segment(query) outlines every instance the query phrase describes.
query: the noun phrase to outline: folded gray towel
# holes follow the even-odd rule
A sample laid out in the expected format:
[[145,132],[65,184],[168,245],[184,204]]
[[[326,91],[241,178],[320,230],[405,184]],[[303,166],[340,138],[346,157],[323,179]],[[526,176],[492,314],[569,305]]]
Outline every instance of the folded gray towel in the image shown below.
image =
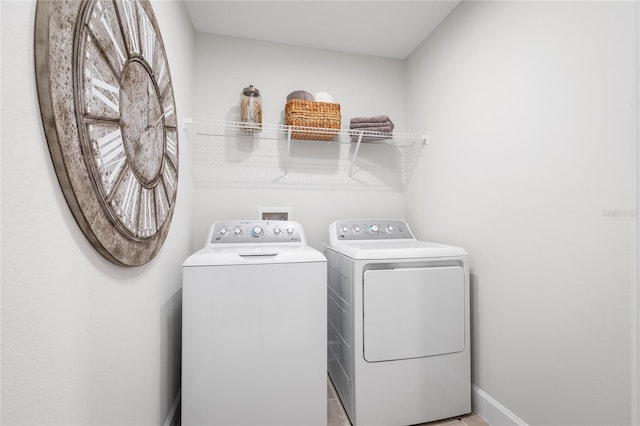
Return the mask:
[[379,116],[365,117],[355,117],[351,118],[350,122],[351,124],[358,123],[377,123],[384,122],[388,121],[391,122],[390,118],[386,115],[377,115]]
[[375,127],[360,128],[356,129],[352,128],[351,130],[356,131],[356,132],[363,131],[365,134],[369,132],[378,132],[391,133],[394,127],[390,126],[377,126]]
[[[388,126],[383,126],[371,127],[356,129],[352,129],[351,138],[351,143],[356,143],[360,140],[364,142],[376,141],[384,139],[388,139],[393,137],[392,128],[393,130],[392,124],[391,126],[387,125]],[[360,139],[360,135],[363,137]]]
[[371,122],[355,123],[351,123],[350,126],[351,129],[368,129],[378,127],[389,127],[392,129],[394,128],[394,124],[390,121],[385,121],[383,122]]

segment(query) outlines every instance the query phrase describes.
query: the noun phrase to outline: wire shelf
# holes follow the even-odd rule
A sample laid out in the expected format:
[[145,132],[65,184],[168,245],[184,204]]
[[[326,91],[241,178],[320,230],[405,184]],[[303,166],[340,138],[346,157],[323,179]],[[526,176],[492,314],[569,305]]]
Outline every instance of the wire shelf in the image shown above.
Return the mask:
[[326,135],[328,131],[335,134],[335,139],[326,142],[341,143],[358,143],[358,139],[362,136],[363,142],[372,144],[381,143],[398,147],[404,147],[416,144],[428,144],[428,135],[413,133],[394,133],[390,135],[385,133],[362,130],[342,129],[330,129],[272,124],[264,124],[258,125],[232,121],[214,120],[195,118],[186,118],[184,121],[186,126],[193,125],[196,130],[195,134],[199,136],[247,136],[259,139],[276,140],[285,140],[290,137],[291,131],[311,135]]
[[[272,124],[251,125],[242,122],[193,118],[185,118],[184,123],[192,151],[192,158],[196,167],[200,167],[210,179],[222,182],[231,178],[230,169],[225,176],[219,175],[213,176],[212,166],[221,173],[225,165],[235,164],[232,171],[237,172],[240,164],[251,165],[251,182],[258,178],[256,174],[261,169],[265,181],[293,182],[301,179],[306,181],[309,177],[296,173],[296,165],[291,165],[292,155],[299,164],[300,158],[295,155],[298,145],[303,144],[310,149],[315,146],[315,152],[323,146],[332,145],[336,148],[324,153],[336,156],[332,159],[324,159],[306,160],[305,170],[318,169],[314,175],[318,180],[319,172],[328,183],[346,182],[359,183],[370,186],[378,183],[376,176],[394,173],[399,174],[400,185],[390,185],[405,187],[424,146],[428,144],[427,134],[407,133],[395,133],[391,136],[385,133],[348,129],[328,129]],[[394,150],[379,152],[387,158],[393,157],[393,165],[386,169],[379,165],[384,162],[372,152],[374,145],[384,145]],[[336,133],[332,140],[313,140],[315,134],[326,138],[327,132]],[[292,138],[292,134],[303,134],[303,139]],[[373,174],[359,173],[362,168],[370,172],[373,167]],[[290,173],[292,167],[296,176],[291,180]],[[364,157],[358,162],[358,154]]]

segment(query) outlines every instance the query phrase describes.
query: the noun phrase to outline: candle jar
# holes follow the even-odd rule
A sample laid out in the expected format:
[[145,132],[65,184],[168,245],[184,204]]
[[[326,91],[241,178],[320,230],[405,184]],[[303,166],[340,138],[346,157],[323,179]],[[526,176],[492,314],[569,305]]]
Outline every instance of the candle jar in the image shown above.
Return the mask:
[[240,120],[242,124],[242,129],[249,132],[259,130],[262,126],[262,101],[260,93],[252,84],[242,90],[240,97],[240,105],[241,109]]

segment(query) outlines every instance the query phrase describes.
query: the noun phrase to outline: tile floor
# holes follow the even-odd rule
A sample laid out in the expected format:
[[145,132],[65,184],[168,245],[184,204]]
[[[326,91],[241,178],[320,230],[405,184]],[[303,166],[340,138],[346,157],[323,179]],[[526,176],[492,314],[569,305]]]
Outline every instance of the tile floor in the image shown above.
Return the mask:
[[[328,426],[352,426],[339,400],[330,380],[328,378],[327,383],[328,413],[328,417],[327,422]],[[471,414],[433,422],[425,423],[416,426],[490,426],[480,416],[472,412]]]

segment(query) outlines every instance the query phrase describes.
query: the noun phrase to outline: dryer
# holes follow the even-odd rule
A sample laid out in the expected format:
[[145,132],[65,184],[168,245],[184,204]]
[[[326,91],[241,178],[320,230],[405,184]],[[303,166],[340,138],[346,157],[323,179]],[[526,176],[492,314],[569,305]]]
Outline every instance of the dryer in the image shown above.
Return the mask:
[[471,411],[469,284],[468,253],[461,248],[416,240],[405,221],[399,220],[339,220],[329,226],[329,243],[325,249],[328,265],[328,373],[353,425],[411,425],[465,414]]
[[327,366],[326,339],[327,305],[326,260],[322,253],[307,245],[302,227],[295,221],[218,221],[212,225],[204,248],[187,258],[183,264],[182,315],[182,425],[327,425]]

